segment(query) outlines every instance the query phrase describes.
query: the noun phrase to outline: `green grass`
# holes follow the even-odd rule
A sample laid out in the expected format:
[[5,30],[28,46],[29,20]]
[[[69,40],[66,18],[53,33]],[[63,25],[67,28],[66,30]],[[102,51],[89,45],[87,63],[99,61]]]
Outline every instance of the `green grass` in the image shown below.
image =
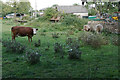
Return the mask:
[[[61,36],[57,39],[53,39],[52,36],[52,32],[67,32],[70,28],[70,26],[66,27],[64,25],[47,22],[38,21],[35,25],[34,23],[25,26],[37,27],[39,29],[37,35],[36,34],[33,38],[33,42],[30,44],[28,41],[27,37],[17,37],[16,40],[18,42],[28,47],[28,48],[37,49],[41,52],[40,62],[34,65],[31,65],[26,62],[25,57],[25,53],[23,54],[16,54],[12,52],[6,52],[6,51],[5,47],[2,47],[2,66],[3,64],[2,70],[2,74],[3,78],[11,78],[9,77],[16,78],[66,78],[70,77],[75,78],[118,78],[118,47],[114,45],[111,44],[107,45],[103,45],[101,48],[97,49],[92,48],[91,46],[81,45],[80,50],[81,48],[82,53],[81,60],[70,60],[66,57],[68,57],[67,52],[62,60],[59,56],[55,57],[54,55],[53,44],[56,42],[60,42],[63,44],[64,44],[66,39],[67,39],[66,35],[59,35]],[[2,34],[3,40],[5,40],[9,38],[11,39],[11,34],[10,30],[13,25],[15,25],[15,23],[10,23],[10,25],[8,20],[3,20],[2,30]],[[35,47],[34,44],[39,38],[41,41],[41,46],[39,47]],[[82,31],[78,31],[78,33],[73,34],[75,35],[70,35],[70,37],[78,37]],[[39,34],[42,32],[43,32],[43,30],[46,30],[46,36],[43,36]],[[45,51],[46,46],[47,48],[47,43],[51,44],[50,45],[50,49],[47,51]],[[59,28],[56,29],[57,26],[59,26]],[[40,26],[35,26],[37,24]],[[61,26],[61,29],[58,29],[60,28]]]

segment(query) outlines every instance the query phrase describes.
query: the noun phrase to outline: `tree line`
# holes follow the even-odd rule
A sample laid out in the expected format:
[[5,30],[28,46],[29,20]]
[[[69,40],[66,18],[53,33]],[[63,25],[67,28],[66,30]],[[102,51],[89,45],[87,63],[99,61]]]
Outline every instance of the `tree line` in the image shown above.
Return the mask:
[[2,12],[0,12],[2,14],[2,18],[3,17],[10,13],[16,13],[29,14],[31,12],[32,8],[30,2],[27,0],[24,2],[22,1],[24,0],[18,0],[20,1],[16,0],[9,0],[8,2],[4,2],[0,1],[0,2],[2,6]]

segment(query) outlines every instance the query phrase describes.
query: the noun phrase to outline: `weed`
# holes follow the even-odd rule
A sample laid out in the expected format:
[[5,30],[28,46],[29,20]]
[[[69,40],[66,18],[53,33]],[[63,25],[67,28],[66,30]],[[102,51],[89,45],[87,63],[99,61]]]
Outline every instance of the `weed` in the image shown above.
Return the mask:
[[23,53],[25,50],[27,48],[18,42],[14,41],[7,40],[9,41],[4,41],[2,42],[4,47],[6,47],[6,51],[11,51],[15,53]]
[[40,57],[41,55],[37,52],[34,50],[30,49],[26,51],[26,58],[27,62],[31,64],[35,64],[39,62],[40,61]]
[[59,43],[55,43],[54,46],[54,51],[55,53],[59,53],[63,59],[63,55],[65,52],[63,46]]
[[94,34],[90,32],[83,32],[83,34],[81,34],[80,38],[79,36],[79,40],[83,42],[85,44],[90,45],[94,48],[100,48],[102,46],[100,45],[107,44],[108,44],[107,40],[104,38],[103,38],[101,34]]
[[59,33],[52,33],[52,37],[55,38],[59,38]]
[[34,44],[35,47],[39,47],[41,44],[40,38],[37,43],[36,41]]

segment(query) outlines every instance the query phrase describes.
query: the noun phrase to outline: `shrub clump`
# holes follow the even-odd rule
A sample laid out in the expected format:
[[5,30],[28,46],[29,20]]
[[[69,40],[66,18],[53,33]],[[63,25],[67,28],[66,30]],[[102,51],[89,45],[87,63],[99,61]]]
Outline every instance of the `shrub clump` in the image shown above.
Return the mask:
[[120,46],[119,38],[118,35],[117,36],[113,36],[111,39],[112,42],[111,42],[113,45]]
[[74,35],[74,32],[71,30],[69,30],[68,33],[70,35]]
[[34,43],[35,48],[36,47],[39,47],[41,44],[40,38],[38,41]]
[[65,15],[65,17],[61,20],[62,24],[68,26],[73,25],[73,26],[82,28],[83,25],[87,24],[88,20],[86,19],[81,19],[74,15]]
[[59,38],[59,33],[52,33],[52,37],[55,38]]
[[66,43],[68,46],[68,58],[71,59],[81,59],[81,56],[82,52],[80,50],[80,44],[78,40],[72,38],[68,38],[66,41]]
[[68,58],[71,59],[80,59],[81,57],[82,52],[75,48],[68,50],[68,54],[69,54]]
[[31,64],[35,64],[39,62],[40,60],[40,56],[41,56],[37,51],[30,49],[26,51],[26,58],[27,62]]
[[108,44],[107,40],[100,34],[94,34],[90,32],[83,32],[79,38],[79,40],[83,42],[85,44],[90,45],[94,48],[100,48],[102,44],[103,45]]
[[65,52],[63,46],[59,43],[55,43],[54,46],[54,52],[57,53],[61,54],[62,58],[63,56],[63,55]]
[[6,51],[10,51],[16,53],[24,53],[24,52],[26,48],[26,47],[21,44],[20,43],[15,41],[8,40],[6,41],[2,41],[4,47],[6,47]]

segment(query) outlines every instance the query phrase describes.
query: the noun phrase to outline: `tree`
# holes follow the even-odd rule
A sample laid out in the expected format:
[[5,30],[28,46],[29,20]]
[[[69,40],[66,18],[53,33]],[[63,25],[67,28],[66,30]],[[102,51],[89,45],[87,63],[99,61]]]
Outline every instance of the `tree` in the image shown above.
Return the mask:
[[25,2],[21,2],[24,0],[20,0],[18,4],[17,12],[19,13],[28,14],[29,13],[31,8],[32,8],[30,2],[29,1]]
[[12,12],[12,7],[6,3],[3,3],[1,0],[0,2],[2,6],[2,12],[1,12],[3,17],[7,14]]
[[[103,13],[107,13],[111,14],[118,11],[118,3],[116,2],[88,2],[86,6],[88,9],[89,7],[89,5],[95,4],[95,10],[98,12]],[[92,10],[92,9],[91,8],[91,10]]]
[[56,9],[51,8],[47,8],[44,12],[45,16],[46,19],[50,19],[51,18],[57,13]]

